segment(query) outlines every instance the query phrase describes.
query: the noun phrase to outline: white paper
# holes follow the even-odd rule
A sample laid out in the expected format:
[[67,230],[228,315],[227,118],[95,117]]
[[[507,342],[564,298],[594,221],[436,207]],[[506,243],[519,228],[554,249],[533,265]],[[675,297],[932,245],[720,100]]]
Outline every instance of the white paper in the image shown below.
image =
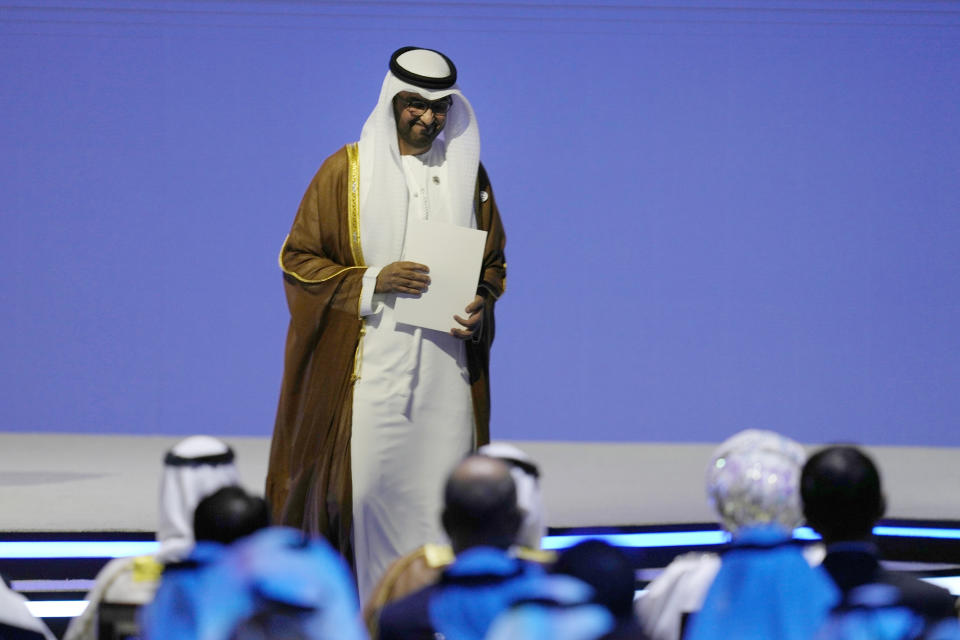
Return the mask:
[[425,264],[429,269],[430,283],[427,290],[419,296],[398,295],[395,307],[396,322],[437,330],[447,333],[453,328],[462,327],[452,316],[468,317],[464,308],[474,300],[478,285],[487,232],[448,224],[443,222],[409,219],[403,260]]

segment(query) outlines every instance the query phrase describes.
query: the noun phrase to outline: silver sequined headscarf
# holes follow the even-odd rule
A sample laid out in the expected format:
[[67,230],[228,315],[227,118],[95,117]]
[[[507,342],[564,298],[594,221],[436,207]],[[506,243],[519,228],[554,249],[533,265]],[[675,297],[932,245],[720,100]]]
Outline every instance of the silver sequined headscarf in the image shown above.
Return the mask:
[[724,527],[734,535],[743,527],[770,524],[778,525],[788,531],[801,524],[803,519],[799,488],[799,479],[806,456],[802,445],[773,431],[749,429],[736,434],[721,444],[713,453],[706,480],[708,498],[717,512]]

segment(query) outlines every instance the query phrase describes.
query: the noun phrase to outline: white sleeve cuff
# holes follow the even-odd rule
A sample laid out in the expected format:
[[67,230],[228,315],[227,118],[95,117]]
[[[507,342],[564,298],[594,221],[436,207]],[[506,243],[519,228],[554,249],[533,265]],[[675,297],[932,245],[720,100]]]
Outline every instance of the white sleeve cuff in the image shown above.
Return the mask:
[[364,317],[371,315],[379,311],[379,303],[376,310],[374,308],[375,299],[374,294],[376,285],[376,281],[382,267],[368,267],[364,273],[362,280],[359,307],[359,316]]

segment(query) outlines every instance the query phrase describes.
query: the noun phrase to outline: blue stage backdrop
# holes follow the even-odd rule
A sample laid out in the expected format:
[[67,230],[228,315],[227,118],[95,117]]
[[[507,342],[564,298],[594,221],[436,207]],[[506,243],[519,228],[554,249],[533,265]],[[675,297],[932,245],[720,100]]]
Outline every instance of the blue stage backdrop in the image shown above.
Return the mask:
[[0,301],[0,430],[104,433],[266,435],[272,430],[288,317],[276,257],[304,189],[324,158],[360,134],[394,49],[410,43],[444,50],[458,63],[462,87],[480,116],[483,150],[508,231],[509,290],[499,304],[493,367],[493,433],[498,438],[672,442],[718,441],[741,427],[771,427],[807,442],[851,440],[874,444],[960,446],[960,10],[954,2],[845,1],[683,2],[392,2],[76,0],[0,3]]

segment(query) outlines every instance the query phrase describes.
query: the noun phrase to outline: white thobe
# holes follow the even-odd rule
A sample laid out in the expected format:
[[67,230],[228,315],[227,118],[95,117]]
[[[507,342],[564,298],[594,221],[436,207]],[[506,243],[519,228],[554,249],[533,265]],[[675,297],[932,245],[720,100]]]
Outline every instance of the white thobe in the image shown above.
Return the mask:
[[[448,473],[473,448],[474,420],[464,342],[447,333],[396,323],[394,314],[395,294],[370,295],[379,269],[371,268],[363,284],[367,296],[361,296],[361,314],[365,316],[358,378],[354,387],[351,450],[353,501],[353,539],[360,599],[363,603],[392,561],[429,542],[445,541],[440,522],[443,484]],[[445,219],[446,199],[436,171],[431,170],[443,161],[442,146],[436,143],[431,151],[419,156],[401,156],[409,194],[407,216],[428,219]],[[404,257],[400,256],[365,256],[370,264],[383,266]],[[365,223],[361,210],[361,243]]]

